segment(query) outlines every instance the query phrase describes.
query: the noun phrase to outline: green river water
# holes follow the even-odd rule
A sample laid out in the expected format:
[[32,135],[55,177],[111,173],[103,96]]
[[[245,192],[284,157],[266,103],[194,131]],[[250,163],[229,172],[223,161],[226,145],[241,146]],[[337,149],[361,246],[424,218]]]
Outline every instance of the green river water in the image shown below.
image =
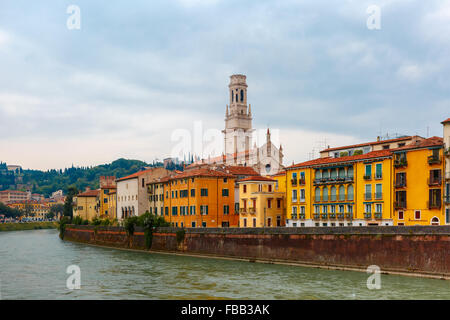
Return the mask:
[[[35,230],[29,231],[0,232],[0,299],[450,299],[450,281],[390,275],[381,275],[381,290],[369,290],[366,285],[368,274],[361,272],[339,271],[280,265],[252,263],[237,261],[127,251],[84,245],[60,240],[56,230]],[[81,272],[81,290],[69,290],[66,286],[66,281],[69,276],[66,272],[68,265],[79,265]]]

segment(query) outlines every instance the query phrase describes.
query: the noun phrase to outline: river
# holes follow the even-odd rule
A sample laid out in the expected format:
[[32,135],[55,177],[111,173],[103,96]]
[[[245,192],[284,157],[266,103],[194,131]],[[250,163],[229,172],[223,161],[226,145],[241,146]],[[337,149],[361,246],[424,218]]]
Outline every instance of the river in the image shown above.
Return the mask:
[[[326,270],[293,266],[251,263],[247,262],[128,251],[97,247],[59,240],[57,230],[34,230],[28,231],[0,232],[0,299],[7,299],[450,299],[450,281],[390,275],[381,275],[381,290],[368,290],[366,283],[368,275],[361,272]],[[65,271],[69,265],[79,265],[81,272],[81,290],[69,290],[66,286],[66,281],[69,276]]]

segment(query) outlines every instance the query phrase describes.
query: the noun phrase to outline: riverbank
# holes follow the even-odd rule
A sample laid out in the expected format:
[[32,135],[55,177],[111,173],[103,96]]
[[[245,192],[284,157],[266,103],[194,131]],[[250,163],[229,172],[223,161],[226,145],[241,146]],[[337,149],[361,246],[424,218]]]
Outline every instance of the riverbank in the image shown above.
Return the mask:
[[450,226],[428,227],[361,227],[285,228],[204,228],[187,229],[183,232],[176,228],[160,228],[153,233],[151,248],[147,249],[144,231],[139,228],[130,236],[121,227],[100,227],[67,225],[64,235],[64,240],[108,247],[184,255],[222,258],[267,263],[295,265],[341,270],[364,271],[371,265],[378,265],[384,274],[397,274],[450,280]]
[[4,223],[0,224],[0,232],[3,231],[16,231],[27,230],[48,229],[55,229],[59,226],[57,222],[28,222],[26,223]]

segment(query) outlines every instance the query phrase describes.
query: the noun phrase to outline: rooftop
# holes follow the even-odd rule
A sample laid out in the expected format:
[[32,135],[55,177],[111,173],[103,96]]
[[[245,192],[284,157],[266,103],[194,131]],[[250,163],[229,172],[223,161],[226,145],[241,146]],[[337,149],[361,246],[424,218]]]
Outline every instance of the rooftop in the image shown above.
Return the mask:
[[415,137],[417,137],[421,138],[423,137],[415,136],[404,136],[406,137],[402,137],[393,139],[382,140],[352,145],[344,146],[340,147],[328,148],[321,151],[321,152],[325,152],[338,150],[355,148],[359,147],[370,146],[388,143],[410,140]]
[[77,195],[77,197],[95,197],[99,194],[100,190],[89,190],[87,191],[86,191]]
[[276,180],[262,176],[253,176],[249,177],[239,180],[239,182],[247,182],[258,181],[271,182],[275,182]]

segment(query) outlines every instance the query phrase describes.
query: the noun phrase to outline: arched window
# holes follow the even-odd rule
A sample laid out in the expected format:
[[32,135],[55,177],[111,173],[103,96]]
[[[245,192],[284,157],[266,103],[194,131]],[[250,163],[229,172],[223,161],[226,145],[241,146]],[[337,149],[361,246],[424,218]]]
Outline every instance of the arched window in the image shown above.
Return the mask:
[[328,187],[324,187],[323,190],[323,201],[328,201]]
[[345,169],[344,168],[340,168],[339,171],[339,178],[344,178],[345,176]]
[[435,217],[434,216],[431,220],[431,225],[439,225],[439,218]]
[[238,97],[238,93],[236,93],[235,100],[236,98],[236,102],[240,101],[239,100]]
[[347,172],[347,176],[351,178],[353,178],[353,167],[349,167]]
[[319,202],[321,197],[320,196],[320,192],[321,194],[320,188],[316,188],[315,191],[315,201],[318,202]]
[[244,100],[244,92],[242,89],[240,93],[241,95],[241,102],[245,101]]
[[331,178],[333,179],[337,178],[337,170],[333,168],[332,170],[331,168]]
[[351,186],[348,186],[347,192],[348,196],[348,200],[353,200],[353,195],[354,197],[353,191],[354,193],[353,189],[353,185],[349,185]]
[[331,188],[331,196],[330,200],[332,201],[336,201],[336,196],[337,190],[335,186],[334,186],[332,187]]
[[345,188],[342,184],[339,188],[339,199],[340,201],[344,201],[345,199]]
[[329,170],[323,170],[322,175],[323,178],[329,178]]

